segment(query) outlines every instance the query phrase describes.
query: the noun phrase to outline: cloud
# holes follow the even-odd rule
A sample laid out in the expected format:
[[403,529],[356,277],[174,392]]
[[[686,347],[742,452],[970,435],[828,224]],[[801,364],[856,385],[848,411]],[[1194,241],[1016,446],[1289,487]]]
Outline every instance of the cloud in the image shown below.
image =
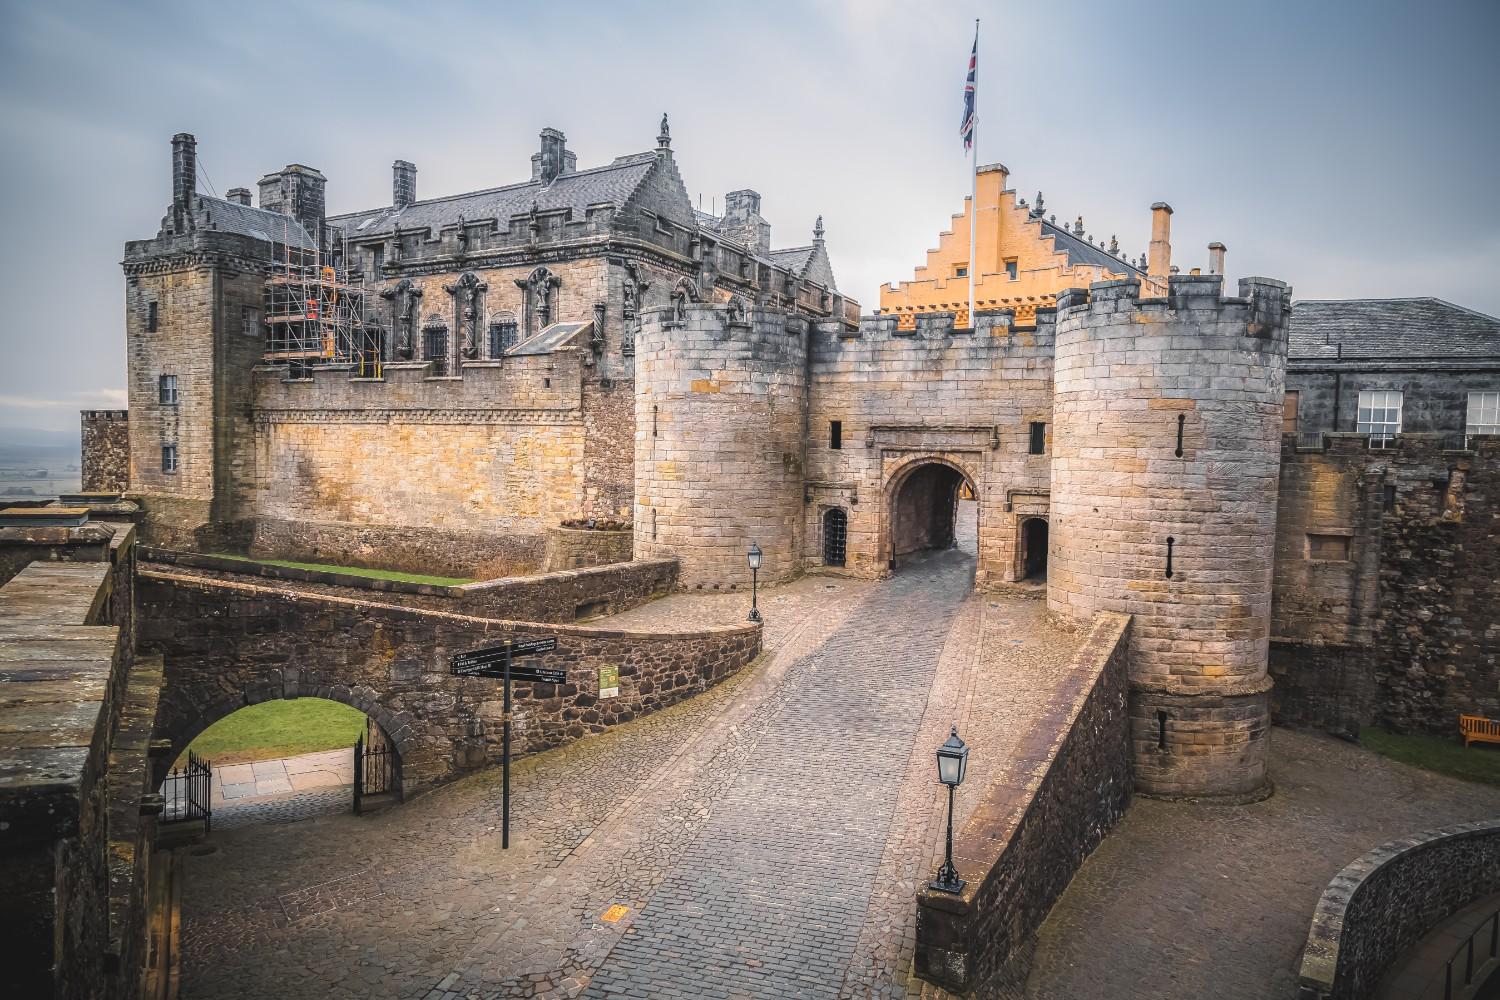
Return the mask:
[[0,408],[7,408],[27,410],[75,409],[94,407],[101,408],[126,408],[129,395],[125,389],[102,388],[73,392],[62,398],[50,398],[0,394]]

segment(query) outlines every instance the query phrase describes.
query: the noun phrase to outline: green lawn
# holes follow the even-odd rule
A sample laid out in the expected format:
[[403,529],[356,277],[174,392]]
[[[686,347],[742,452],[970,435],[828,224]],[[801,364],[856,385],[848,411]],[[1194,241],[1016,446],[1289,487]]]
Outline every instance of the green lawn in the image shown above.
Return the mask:
[[1463,780],[1500,786],[1500,745],[1474,743],[1467,750],[1458,736],[1438,736],[1422,734],[1402,735],[1375,728],[1361,729],[1360,740],[1365,746],[1391,759]]
[[208,727],[188,747],[196,755],[218,764],[274,759],[342,747],[352,747],[365,730],[365,715],[357,709],[332,701],[316,698],[265,701],[239,710]]
[[216,557],[257,564],[322,572],[339,573],[377,579],[440,586],[456,586],[475,582],[471,579],[434,576],[397,571],[269,559],[263,559],[223,553],[211,553]]

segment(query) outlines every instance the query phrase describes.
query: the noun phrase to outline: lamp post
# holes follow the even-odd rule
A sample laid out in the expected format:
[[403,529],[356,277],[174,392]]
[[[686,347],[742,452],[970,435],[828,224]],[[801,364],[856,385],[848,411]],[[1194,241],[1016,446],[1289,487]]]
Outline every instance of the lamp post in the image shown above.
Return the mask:
[[959,876],[953,862],[953,822],[954,790],[964,780],[969,751],[965,743],[959,738],[955,726],[946,742],[936,750],[939,780],[948,787],[949,799],[946,852],[945,860],[934,881],[929,884],[932,889],[956,894],[961,893],[966,883]]
[[757,543],[753,541],[747,553],[747,560],[749,567],[752,571],[752,607],[748,616],[749,621],[758,622],[762,620],[757,604],[758,578],[758,571],[762,563],[763,554]]

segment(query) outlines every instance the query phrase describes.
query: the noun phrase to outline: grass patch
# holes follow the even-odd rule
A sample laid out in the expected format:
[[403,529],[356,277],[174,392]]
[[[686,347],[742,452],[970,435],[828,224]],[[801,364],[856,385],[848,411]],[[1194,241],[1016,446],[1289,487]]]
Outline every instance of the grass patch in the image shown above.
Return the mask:
[[475,582],[471,579],[435,576],[397,571],[312,563],[284,560],[256,558],[225,553],[212,553],[215,557],[262,565],[359,576],[374,579],[439,586],[457,586]]
[[194,739],[189,748],[196,755],[219,764],[275,759],[343,747],[352,747],[365,730],[366,716],[359,710],[334,701],[316,698],[265,701],[239,710],[213,724]]
[[1398,734],[1377,728],[1367,728],[1360,731],[1361,743],[1376,752],[1397,761],[1463,780],[1492,785],[1500,785],[1500,745],[1475,743],[1466,749],[1458,736],[1437,736],[1426,734]]

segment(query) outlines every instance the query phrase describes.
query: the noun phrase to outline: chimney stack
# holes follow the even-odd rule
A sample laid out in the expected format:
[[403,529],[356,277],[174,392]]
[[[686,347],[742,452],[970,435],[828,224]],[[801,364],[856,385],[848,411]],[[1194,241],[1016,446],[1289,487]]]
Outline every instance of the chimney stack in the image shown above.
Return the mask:
[[1174,211],[1165,201],[1152,204],[1152,234],[1148,252],[1148,276],[1160,278],[1164,278],[1168,275],[1171,264],[1170,230],[1170,217]]
[[314,242],[321,245],[323,224],[325,216],[325,197],[326,177],[313,168],[298,164],[289,164],[278,172],[266,175],[258,182],[260,208],[293,217],[300,223]]
[[576,172],[576,154],[566,149],[565,135],[558,129],[547,127],[540,132],[540,151],[532,156],[532,180],[547,185],[561,175]]
[[1208,245],[1209,257],[1208,274],[1217,275],[1223,276],[1225,272],[1225,264],[1226,246],[1220,242],[1213,242]]
[[173,214],[176,232],[182,233],[190,226],[193,197],[196,191],[196,140],[194,136],[185,132],[174,135],[172,139],[173,158],[172,171],[173,193]]
[[392,191],[393,205],[397,209],[406,207],[416,201],[416,177],[417,169],[415,165],[408,161],[397,159],[393,164],[393,187]]
[[236,187],[229,190],[226,194],[226,199],[231,202],[247,206],[252,205],[252,200],[251,193],[248,188],[240,187]]

